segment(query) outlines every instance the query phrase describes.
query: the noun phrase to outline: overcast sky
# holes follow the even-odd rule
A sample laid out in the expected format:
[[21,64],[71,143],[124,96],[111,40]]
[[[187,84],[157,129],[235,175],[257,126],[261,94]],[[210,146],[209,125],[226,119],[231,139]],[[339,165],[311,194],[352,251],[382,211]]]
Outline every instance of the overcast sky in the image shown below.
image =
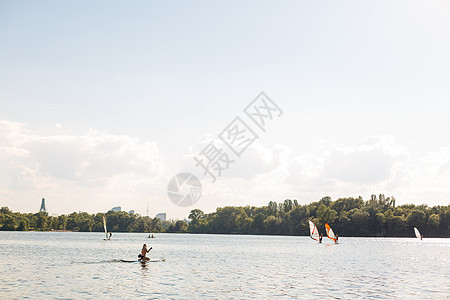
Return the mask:
[[[296,199],[303,204],[318,200],[324,196],[369,198],[372,193],[394,196],[399,204],[449,205],[450,199],[450,72],[450,3],[446,1],[348,1],[329,2],[279,1],[1,1],[0,6],[0,205],[20,212],[36,212],[44,196],[51,215],[76,211],[103,212],[118,205],[145,215],[148,203],[150,216],[166,211],[169,218],[185,218],[194,207],[209,212],[226,205],[265,205],[270,201]],[[216,138],[238,115],[250,126],[256,126],[245,118],[244,109],[263,90],[283,112],[269,121],[265,132],[255,130],[259,137],[237,158]],[[170,178],[184,170],[199,176],[204,187],[201,199],[191,207],[178,207],[168,199],[167,188]],[[214,183],[192,159],[214,140],[234,160]]]

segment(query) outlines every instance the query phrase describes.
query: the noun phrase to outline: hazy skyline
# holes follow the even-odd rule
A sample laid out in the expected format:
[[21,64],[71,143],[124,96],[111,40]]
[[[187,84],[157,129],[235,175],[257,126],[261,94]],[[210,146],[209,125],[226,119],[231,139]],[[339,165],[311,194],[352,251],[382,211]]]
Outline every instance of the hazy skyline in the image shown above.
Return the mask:
[[[137,1],[130,3],[115,1],[20,1],[0,1],[0,205],[21,212],[38,212],[41,198],[45,196],[50,213],[69,213],[73,211],[101,212],[117,206],[145,215],[148,201],[150,216],[166,211],[169,218],[185,218],[194,207],[209,212],[226,205],[265,205],[270,201],[296,199],[303,204],[318,200],[324,196],[369,198],[372,193],[394,196],[399,204],[449,205],[450,199],[450,120],[448,116],[450,89],[450,4],[446,1],[395,1],[322,3],[259,1],[230,2],[186,1]],[[283,115],[272,122],[265,133],[214,184],[206,177],[200,177],[204,188],[201,199],[192,207],[182,208],[172,204],[167,195],[167,183],[178,172],[195,170],[193,157],[227,126],[262,90],[283,109]]]

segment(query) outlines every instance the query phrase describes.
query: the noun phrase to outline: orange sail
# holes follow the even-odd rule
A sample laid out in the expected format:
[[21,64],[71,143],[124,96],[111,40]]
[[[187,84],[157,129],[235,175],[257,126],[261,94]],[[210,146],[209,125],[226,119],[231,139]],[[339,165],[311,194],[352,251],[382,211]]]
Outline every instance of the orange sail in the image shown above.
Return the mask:
[[333,231],[329,225],[328,223],[325,223],[326,230],[328,238],[329,238],[335,242],[336,242],[337,239]]

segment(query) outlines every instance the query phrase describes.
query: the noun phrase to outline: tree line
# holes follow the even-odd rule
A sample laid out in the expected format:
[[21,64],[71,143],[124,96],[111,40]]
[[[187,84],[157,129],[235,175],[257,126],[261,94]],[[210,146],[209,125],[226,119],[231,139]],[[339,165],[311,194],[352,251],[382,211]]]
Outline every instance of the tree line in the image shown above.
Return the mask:
[[313,220],[321,232],[324,232],[324,224],[329,223],[335,232],[341,236],[398,237],[414,237],[413,228],[417,227],[425,237],[450,237],[450,205],[429,207],[425,205],[417,205],[409,204],[396,206],[395,197],[385,197],[382,193],[379,196],[373,195],[366,201],[361,198],[340,198],[334,201],[329,197],[324,197],[320,200],[309,204],[301,205],[295,200],[287,199],[280,203],[272,201],[266,206],[258,207],[252,206],[238,207],[230,206],[217,208],[215,212],[205,213],[198,209],[193,209],[188,216],[189,222],[178,220],[161,222],[159,218],[151,218],[125,212],[113,212],[90,214],[83,212],[53,217],[44,212],[24,214],[10,211],[7,207],[0,208],[0,230],[62,230],[103,232],[103,216],[105,216],[108,224],[108,231],[117,232],[176,232],[234,234],[302,235],[309,235],[308,220]]
[[288,199],[280,203],[271,201],[267,206],[259,207],[228,207],[218,208],[215,212],[207,214],[198,209],[192,210],[189,216],[190,222],[185,231],[195,233],[222,233],[294,235],[309,235],[309,227],[308,220],[313,220],[321,232],[325,233],[324,224],[329,223],[332,227],[334,232],[342,236],[393,237],[414,237],[413,228],[417,227],[425,237],[450,237],[450,205],[429,207],[425,205],[418,206],[411,204],[396,206],[394,197],[385,197],[383,193],[378,196],[372,195],[370,199],[365,202],[361,197],[355,198],[340,198],[334,201],[329,197],[324,197],[319,201],[304,205],[299,205],[297,201]]
[[171,224],[164,224],[160,219],[147,217],[136,214],[131,214],[123,211],[119,212],[110,211],[106,213],[91,214],[84,212],[79,213],[75,212],[67,215],[49,216],[47,212],[29,213],[25,213],[13,212],[6,207],[0,208],[0,230],[19,231],[37,230],[44,231],[60,230],[65,231],[100,232],[104,232],[103,221],[103,215],[107,222],[108,231],[113,232],[164,232],[164,225],[167,227]]

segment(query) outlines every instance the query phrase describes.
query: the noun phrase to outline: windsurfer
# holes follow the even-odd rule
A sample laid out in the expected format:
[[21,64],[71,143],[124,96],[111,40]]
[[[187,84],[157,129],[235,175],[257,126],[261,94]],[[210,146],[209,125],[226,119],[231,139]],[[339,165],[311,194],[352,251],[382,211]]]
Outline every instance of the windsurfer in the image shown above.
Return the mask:
[[335,242],[337,245],[338,241],[338,235],[336,233],[336,237]]

